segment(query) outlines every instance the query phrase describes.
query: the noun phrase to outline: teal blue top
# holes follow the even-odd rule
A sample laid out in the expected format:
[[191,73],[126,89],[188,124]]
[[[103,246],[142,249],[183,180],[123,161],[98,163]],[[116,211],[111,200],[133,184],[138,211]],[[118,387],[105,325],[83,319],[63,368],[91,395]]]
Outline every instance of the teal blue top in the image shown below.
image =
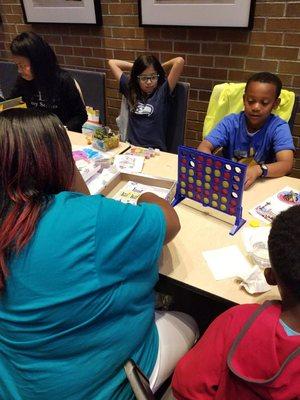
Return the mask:
[[158,353],[158,336],[154,320],[154,297],[153,288],[158,278],[157,260],[161,252],[166,229],[163,213],[158,206],[145,203],[137,206],[127,205],[99,196],[87,196],[75,193],[63,192],[54,198],[40,219],[34,235],[23,251],[9,262],[9,273],[4,294],[0,298],[0,400],[67,400],[132,399],[133,395],[123,371],[123,365],[128,358],[133,358],[149,376],[152,372]]

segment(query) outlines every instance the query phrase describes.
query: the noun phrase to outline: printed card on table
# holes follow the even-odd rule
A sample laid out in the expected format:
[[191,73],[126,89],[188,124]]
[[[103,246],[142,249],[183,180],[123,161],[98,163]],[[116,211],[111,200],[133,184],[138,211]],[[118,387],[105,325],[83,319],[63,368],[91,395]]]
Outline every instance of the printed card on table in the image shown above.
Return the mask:
[[169,189],[141,184],[136,182],[130,181],[128,181],[124,186],[124,187],[117,192],[113,198],[120,201],[124,203],[136,204],[138,198],[142,193],[149,192],[153,193],[159,196],[159,197],[166,198],[169,192]]
[[300,204],[300,191],[287,186],[255,207],[248,212],[255,217],[263,222],[267,223],[271,223],[278,214],[292,206]]
[[115,157],[114,164],[116,168],[120,171],[125,172],[134,172],[138,173],[142,171],[145,157],[128,154],[124,154],[120,155],[116,155]]

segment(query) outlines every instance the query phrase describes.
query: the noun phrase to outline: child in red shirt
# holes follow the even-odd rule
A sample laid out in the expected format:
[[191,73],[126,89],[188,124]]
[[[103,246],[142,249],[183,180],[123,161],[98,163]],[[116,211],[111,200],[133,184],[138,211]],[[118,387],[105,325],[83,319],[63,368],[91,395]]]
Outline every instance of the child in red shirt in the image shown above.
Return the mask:
[[221,400],[254,400],[258,399],[287,400],[293,400],[300,399],[300,243],[300,206],[294,206],[281,214],[274,220],[268,241],[270,259],[272,267],[265,270],[265,275],[269,284],[277,285],[283,301],[267,302],[262,305],[250,304],[235,306],[219,316],[210,326],[194,348],[187,353],[179,362],[175,370],[172,385],[175,398],[181,400],[193,399],[206,400],[210,399]]

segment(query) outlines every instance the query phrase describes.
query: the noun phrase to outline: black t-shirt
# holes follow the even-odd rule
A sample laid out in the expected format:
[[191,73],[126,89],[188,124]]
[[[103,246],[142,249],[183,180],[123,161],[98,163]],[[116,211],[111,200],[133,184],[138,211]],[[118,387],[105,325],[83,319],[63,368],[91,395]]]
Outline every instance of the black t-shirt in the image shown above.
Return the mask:
[[82,126],[87,119],[86,109],[79,92],[75,84],[74,80],[68,72],[60,69],[58,70],[56,79],[51,88],[40,88],[35,81],[36,80],[28,81],[19,76],[13,89],[10,95],[10,99],[21,96],[28,108],[34,108],[43,109],[57,115],[65,126],[70,130],[73,131],[81,132]]

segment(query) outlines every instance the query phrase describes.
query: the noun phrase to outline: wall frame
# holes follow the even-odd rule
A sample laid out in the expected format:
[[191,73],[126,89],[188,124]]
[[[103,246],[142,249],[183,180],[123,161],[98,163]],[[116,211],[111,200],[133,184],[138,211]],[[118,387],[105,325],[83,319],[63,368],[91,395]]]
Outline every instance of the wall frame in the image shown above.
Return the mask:
[[100,0],[21,0],[24,17],[26,23],[54,23],[87,24],[102,25],[102,18]]
[[163,25],[172,26],[224,27],[235,27],[252,29],[253,23],[255,0],[139,0],[139,10],[140,26],[159,26]]

